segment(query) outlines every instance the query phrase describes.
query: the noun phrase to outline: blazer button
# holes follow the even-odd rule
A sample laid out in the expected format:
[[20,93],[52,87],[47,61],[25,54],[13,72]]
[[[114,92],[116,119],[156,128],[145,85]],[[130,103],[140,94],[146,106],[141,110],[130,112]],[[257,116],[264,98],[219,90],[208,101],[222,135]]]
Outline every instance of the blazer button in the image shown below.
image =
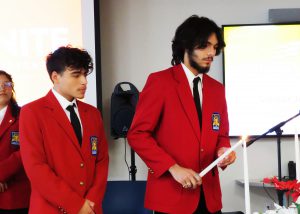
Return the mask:
[[84,167],[84,163],[80,163],[80,167],[83,168]]
[[205,151],[203,150],[205,149],[201,149],[201,152]]
[[80,186],[84,186],[84,182],[81,181],[80,184]]

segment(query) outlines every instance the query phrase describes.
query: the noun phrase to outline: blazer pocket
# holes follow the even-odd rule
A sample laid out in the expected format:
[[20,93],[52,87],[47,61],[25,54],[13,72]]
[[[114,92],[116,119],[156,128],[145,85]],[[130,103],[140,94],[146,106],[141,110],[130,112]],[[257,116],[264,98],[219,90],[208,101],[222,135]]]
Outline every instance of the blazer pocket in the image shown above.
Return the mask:
[[147,193],[149,197],[148,198],[154,199],[155,203],[162,204],[174,205],[175,204],[179,201],[182,193],[183,188],[182,187],[178,182],[174,180],[172,176],[168,174],[164,175],[163,175],[158,178],[151,177],[150,180],[148,177]]

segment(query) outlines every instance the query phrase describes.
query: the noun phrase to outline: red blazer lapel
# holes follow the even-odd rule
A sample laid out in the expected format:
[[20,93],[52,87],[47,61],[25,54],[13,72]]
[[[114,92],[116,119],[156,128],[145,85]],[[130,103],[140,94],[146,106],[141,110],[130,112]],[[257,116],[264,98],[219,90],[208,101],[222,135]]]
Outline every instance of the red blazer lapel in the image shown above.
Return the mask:
[[13,124],[14,124],[15,120],[15,119],[12,115],[11,108],[9,104],[8,106],[2,122],[0,126],[0,136],[2,136],[5,131]]
[[86,138],[88,136],[87,133],[89,129],[88,125],[89,123],[88,118],[86,112],[87,114],[87,109],[83,106],[81,101],[77,101],[77,104],[79,113],[82,126],[83,131],[82,134],[83,132],[82,139],[82,147],[84,146],[85,142],[89,142],[89,138],[87,141]]
[[[203,122],[202,127],[204,129],[206,129],[206,125],[208,125],[205,123],[209,123],[209,126],[211,126],[211,116],[213,115],[209,115],[209,109],[211,108],[213,100],[211,100],[214,96],[209,95],[213,93],[213,89],[211,87],[209,76],[205,74],[203,74],[202,85],[203,83],[202,94],[202,121],[204,121],[206,122]],[[204,131],[206,132],[208,130]]]
[[55,97],[51,90],[45,97],[47,101],[45,104],[45,108],[47,108],[51,110],[51,116],[55,119],[62,129],[71,139],[75,147],[80,151],[80,147],[75,133],[72,126],[65,113],[58,101]]
[[177,82],[176,89],[181,102],[183,108],[188,118],[196,136],[197,136],[199,143],[200,141],[200,129],[197,112],[192,94],[192,93],[189,86],[188,81],[181,65],[176,65],[178,66],[174,66],[172,72],[174,77]]

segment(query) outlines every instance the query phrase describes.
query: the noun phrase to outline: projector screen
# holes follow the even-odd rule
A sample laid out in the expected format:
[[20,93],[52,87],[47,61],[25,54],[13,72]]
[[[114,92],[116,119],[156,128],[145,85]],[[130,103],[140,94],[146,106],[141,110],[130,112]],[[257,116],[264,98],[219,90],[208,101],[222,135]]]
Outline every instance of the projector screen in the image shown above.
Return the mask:
[[[51,52],[61,46],[70,45],[77,47],[86,49],[95,60],[94,0],[54,0],[48,1],[42,0],[28,0],[24,1],[14,0],[9,0],[2,4],[0,8],[0,19],[2,20],[0,26],[0,70],[4,70],[12,75],[15,85],[16,97],[18,102],[21,106],[45,95],[52,86],[45,64],[46,56]],[[96,94],[96,76],[94,71],[88,78],[88,88],[85,101],[95,106],[97,105]]]
[[[230,136],[239,136],[243,135],[254,136],[261,135],[277,124],[290,118],[298,113],[300,109],[300,24],[294,23],[292,24],[271,24],[249,25],[224,25],[223,28],[226,45],[223,56],[224,74],[224,80],[227,100],[230,125]],[[298,119],[296,119],[282,127],[283,135],[289,135],[294,134],[296,129],[300,130]],[[275,135],[274,131],[271,135]]]

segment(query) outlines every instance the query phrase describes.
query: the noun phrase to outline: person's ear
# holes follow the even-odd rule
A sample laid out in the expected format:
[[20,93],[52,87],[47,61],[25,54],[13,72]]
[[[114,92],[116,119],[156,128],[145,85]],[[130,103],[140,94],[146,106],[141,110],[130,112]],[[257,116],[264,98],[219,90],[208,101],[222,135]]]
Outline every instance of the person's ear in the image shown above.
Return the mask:
[[51,74],[51,79],[53,83],[57,83],[58,81],[58,79],[59,73],[58,73],[55,71],[54,70]]

